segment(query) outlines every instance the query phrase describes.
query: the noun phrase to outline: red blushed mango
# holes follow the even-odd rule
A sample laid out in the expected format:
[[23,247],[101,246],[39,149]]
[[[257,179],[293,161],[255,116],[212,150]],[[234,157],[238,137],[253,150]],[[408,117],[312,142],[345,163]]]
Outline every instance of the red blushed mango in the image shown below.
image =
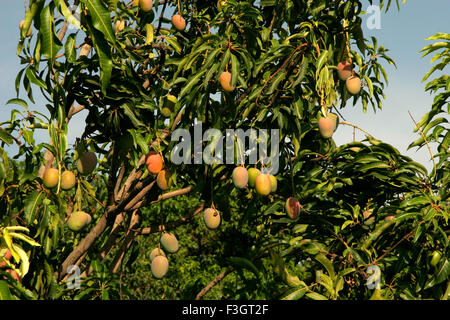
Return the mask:
[[157,174],[162,170],[163,166],[163,160],[160,154],[156,152],[152,151],[147,154],[146,159],[146,165],[149,172],[153,174]]
[[152,10],[153,6],[153,1],[151,0],[139,0],[139,5],[142,11],[143,10],[144,12],[148,12]]
[[[8,249],[7,248],[3,256],[4,257],[0,257],[1,258],[4,258],[6,260],[10,260],[12,256],[10,250]],[[0,268],[4,267],[6,264],[6,262],[5,261],[1,261],[1,259],[0,260]]]
[[337,126],[337,116],[334,114],[328,113],[327,117],[323,117],[319,119],[318,125],[319,127],[319,131],[323,138],[331,138]]
[[248,178],[249,178],[247,169],[244,167],[239,166],[234,169],[232,175],[232,180],[236,188],[241,189],[245,188],[247,186],[248,182]]
[[178,14],[174,14],[171,19],[172,23],[175,27],[177,30],[181,31],[185,29],[186,25],[185,19],[180,15]]
[[342,61],[338,63],[338,75],[340,79],[340,80],[345,81],[351,76],[352,76],[352,65],[350,62],[346,61]]
[[286,201],[286,205],[285,203],[287,214],[292,220],[296,220],[299,216],[300,212],[300,204],[298,200],[294,197],[289,197]]
[[158,173],[157,178],[157,184],[160,189],[164,191],[169,189],[171,185],[170,181],[172,181],[168,178],[170,178],[170,173],[166,170],[162,170]]
[[277,188],[277,180],[275,176],[273,175],[269,175],[269,176],[271,183],[271,193],[272,193],[276,192]]
[[355,95],[359,93],[361,89],[361,82],[360,78],[355,76],[350,76],[346,81],[346,87],[349,93],[350,93],[353,95]]
[[[29,28],[27,33],[26,36],[29,37],[32,35],[32,26],[29,27],[31,28]],[[22,20],[21,22],[20,20],[19,27],[21,30],[25,22],[25,20]]]
[[261,174],[256,177],[255,185],[257,193],[261,195],[266,196],[270,194],[272,187],[271,180],[268,174]]
[[232,92],[235,88],[236,87],[231,87],[230,83],[231,81],[231,73],[227,71],[223,71],[219,78],[219,81],[224,91],[228,92]]
[[11,274],[11,275],[16,281],[21,282],[20,276],[18,274],[15,270],[9,269],[5,271],[10,274]]

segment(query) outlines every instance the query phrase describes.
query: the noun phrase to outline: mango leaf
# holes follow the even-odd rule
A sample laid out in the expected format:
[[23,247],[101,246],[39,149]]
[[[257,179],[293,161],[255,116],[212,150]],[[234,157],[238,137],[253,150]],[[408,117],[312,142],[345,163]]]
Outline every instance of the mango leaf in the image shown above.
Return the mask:
[[26,12],[25,16],[24,23],[21,30],[21,39],[24,39],[29,29],[36,14],[38,14],[40,9],[42,9],[43,5],[45,4],[45,0],[35,0],[30,3],[30,9]]
[[14,139],[12,135],[7,132],[2,128],[0,128],[0,140],[4,142],[9,145],[13,143]]
[[230,263],[230,264],[236,268],[243,268],[248,270],[255,274],[255,275],[258,279],[260,277],[260,273],[256,266],[249,260],[245,258],[241,257],[231,257],[226,260]]
[[9,233],[12,238],[16,238],[24,241],[33,246],[40,246],[40,244],[30,237],[21,233],[11,232],[9,232]]
[[32,223],[36,216],[37,210],[39,206],[43,200],[45,196],[46,195],[42,192],[37,191],[39,190],[34,190],[31,194],[31,195],[26,198],[24,202],[25,222],[29,225]]
[[22,278],[28,273],[30,264],[29,261],[28,255],[26,253],[19,245],[15,244],[13,244],[13,247],[15,251],[16,251],[20,258],[20,277]]
[[320,253],[315,256],[315,259],[323,265],[326,269],[332,281],[333,280],[334,282],[335,277],[335,273],[334,268],[331,261],[322,254]]
[[81,29],[81,25],[79,20],[74,16],[67,6],[64,0],[55,0],[55,2],[59,10],[63,15],[66,19],[68,23],[69,23],[73,26],[78,29]]
[[112,26],[110,13],[101,0],[81,0],[87,7],[88,13],[92,18],[92,24],[94,28],[102,33],[105,39],[109,41],[111,44],[115,44],[116,40],[114,32]]
[[318,293],[314,292],[310,292],[305,295],[311,299],[316,300],[328,300],[328,298]]
[[76,35],[75,33],[71,33],[67,38],[65,45],[65,56],[67,61],[71,63],[75,63],[76,59]]
[[88,22],[87,27],[91,35],[95,50],[98,56],[100,65],[100,81],[103,94],[106,94],[106,91],[109,85],[112,71],[113,65],[111,54],[111,49],[106,40],[105,39],[104,35],[93,28]]
[[10,291],[8,283],[4,280],[0,280],[0,300],[13,300],[13,298]]
[[57,36],[55,32],[54,19],[51,10],[50,6],[46,6],[41,12],[40,16],[40,20],[41,26],[40,25],[41,47],[41,52],[43,56],[50,60],[53,60],[57,53],[62,47],[62,45]]
[[290,290],[282,296],[281,300],[298,300],[302,298],[308,290],[308,289],[306,285],[302,280],[300,285],[297,287]]
[[443,282],[449,278],[450,276],[450,262],[447,258],[445,261],[439,268],[435,274],[431,279],[427,281],[423,289],[427,289],[439,284]]

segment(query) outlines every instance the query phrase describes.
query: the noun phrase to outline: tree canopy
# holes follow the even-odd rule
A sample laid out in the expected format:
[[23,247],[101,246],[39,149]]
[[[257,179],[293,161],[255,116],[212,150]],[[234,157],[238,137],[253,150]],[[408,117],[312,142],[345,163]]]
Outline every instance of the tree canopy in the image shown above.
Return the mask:
[[[8,268],[0,269],[0,298],[39,299],[168,299],[448,299],[450,294],[449,227],[449,147],[448,114],[450,82],[448,74],[429,80],[434,71],[444,70],[450,59],[450,34],[440,33],[427,39],[437,41],[422,50],[424,56],[434,54],[433,60],[438,62],[423,78],[435,98],[430,110],[416,124],[418,139],[408,147],[429,148],[430,143],[438,144],[431,171],[341,116],[339,110],[361,102],[363,113],[370,106],[375,113],[381,109],[388,77],[383,65],[396,63],[388,56],[388,50],[373,37],[366,39],[363,32],[363,5],[361,1],[260,0],[176,1],[142,1],[95,0],[29,0],[17,52],[22,64],[15,83],[17,96],[8,102],[21,108],[12,110],[10,119],[0,124],[0,249],[0,257]],[[248,164],[247,147],[232,139],[235,163],[172,163],[170,154],[179,141],[172,138],[174,130],[185,129],[192,133],[200,121],[205,129],[279,129],[279,137],[268,142],[278,145],[279,170],[274,175],[277,183],[268,196],[249,186],[238,188],[231,176],[239,161],[247,159],[246,168],[264,169],[267,163]],[[331,136],[337,125],[350,126],[365,133],[365,139],[337,146]],[[155,271],[151,251],[162,246],[166,252],[169,270],[163,279],[148,278]],[[73,146],[67,143],[68,125],[80,111],[86,114],[84,131]],[[37,90],[47,99],[46,114],[31,109],[21,95],[33,103]],[[204,211],[209,208],[220,214],[220,225],[214,229],[205,227]],[[160,237],[168,231],[176,236],[179,248],[172,254]],[[332,114],[337,117],[328,138],[324,136],[320,122]],[[351,88],[341,75],[341,62],[348,62],[349,75],[358,86]],[[71,223],[79,210],[90,216],[75,232]],[[75,172],[74,186],[69,189],[60,177],[64,171]],[[54,188],[50,187],[44,175],[49,168],[57,168]],[[35,141],[37,130],[47,130],[50,140],[42,144]],[[148,155],[161,156],[161,168],[153,172]],[[69,287],[75,269],[81,277],[80,289]],[[200,149],[213,151],[218,142],[203,140]],[[6,144],[19,146],[17,154],[11,157],[3,148]],[[289,198],[297,199],[297,215],[292,215]],[[381,2],[381,8],[388,10],[392,2]],[[185,156],[192,161],[196,146]],[[95,159],[80,161],[88,152]],[[11,270],[17,274],[21,282],[15,280]],[[157,175],[163,167],[166,176]],[[6,249],[13,255],[6,260]]]

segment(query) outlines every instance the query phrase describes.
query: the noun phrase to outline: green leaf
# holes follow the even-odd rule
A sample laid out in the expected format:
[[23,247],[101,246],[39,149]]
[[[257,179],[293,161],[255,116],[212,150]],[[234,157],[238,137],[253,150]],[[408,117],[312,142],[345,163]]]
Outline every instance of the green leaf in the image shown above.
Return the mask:
[[314,292],[310,292],[306,294],[306,296],[314,300],[328,300],[328,298],[318,293]]
[[10,291],[8,283],[4,280],[0,280],[0,300],[13,300],[13,298]]
[[54,21],[50,6],[46,6],[41,12],[40,19],[41,27],[40,25],[41,44],[41,51],[42,55],[51,61],[53,60],[57,53],[62,47],[62,45],[55,33],[54,27]]
[[133,106],[129,103],[125,103],[120,106],[124,111],[124,112],[129,118],[136,127],[145,127],[145,124],[137,118],[133,110]]
[[230,85],[231,87],[235,87],[240,70],[240,64],[238,59],[236,55],[232,54],[231,57],[231,78]]
[[[16,98],[12,99],[11,99],[6,102],[6,104],[17,104],[22,106],[26,109],[28,109],[28,105],[26,101],[22,99]],[[21,70],[24,71],[25,71],[25,69]]]
[[78,29],[81,29],[81,25],[79,20],[74,16],[67,6],[64,0],[55,0],[55,2],[59,10],[70,24]]
[[180,54],[182,51],[182,49],[175,36],[171,37],[164,37],[165,40],[174,48],[176,52]]
[[76,34],[73,33],[68,36],[65,45],[65,54],[66,60],[70,63],[75,63],[76,61]]
[[31,25],[33,20],[45,3],[45,0],[36,0],[31,2],[30,3],[30,9],[26,11],[23,27],[22,25],[21,35],[21,39],[24,39]]
[[88,11],[88,15],[92,17],[92,23],[93,27],[102,33],[105,39],[109,41],[111,44],[115,44],[116,40],[114,32],[112,26],[111,17],[110,13],[101,0],[81,0],[87,7]]
[[381,161],[376,161],[378,162],[369,163],[365,165],[358,167],[358,170],[363,172],[374,169],[383,169],[390,168],[390,165],[386,163]]
[[0,128],[0,140],[4,142],[9,145],[13,143],[14,141],[14,139],[12,135],[7,132],[2,128]]
[[30,237],[21,233],[11,232],[9,233],[12,238],[16,238],[24,241],[33,246],[41,246],[40,244]]
[[306,285],[303,281],[301,281],[301,285],[288,291],[289,292],[285,293],[281,299],[282,300],[298,300],[302,298],[308,290],[307,286]]
[[104,37],[104,35],[93,28],[89,22],[87,26],[92,38],[93,44],[99,58],[100,68],[100,81],[102,89],[103,94],[106,94],[107,89],[109,85],[112,71],[113,65],[111,54],[111,49]]
[[326,61],[328,56],[328,50],[323,50],[316,62],[316,78],[317,80],[318,76],[319,73]]
[[445,261],[439,268],[436,272],[434,276],[425,284],[424,289],[427,289],[439,284],[446,280],[450,277],[450,262],[447,258]]
[[47,86],[45,82],[41,79],[36,76],[34,72],[36,72],[30,68],[32,67],[28,67],[26,70],[26,75],[29,80],[34,84],[44,89],[45,90],[47,90]]
[[145,27],[146,31],[146,38],[145,45],[149,45],[153,42],[154,38],[154,28],[152,24],[148,23]]
[[191,92],[192,88],[200,81],[200,79],[207,70],[203,70],[196,74],[192,77],[188,79],[187,83],[183,88],[180,93],[180,99]]
[[335,273],[334,268],[331,261],[322,254],[320,253],[315,256],[315,259],[323,265],[326,269],[332,281],[333,280],[334,282],[335,277]]
[[22,278],[28,273],[30,264],[29,261],[28,255],[27,254],[19,245],[15,244],[13,244],[13,247],[15,251],[16,251],[20,258],[20,275]]
[[227,259],[230,264],[236,268],[243,268],[248,270],[255,274],[255,276],[259,278],[260,277],[260,273],[256,266],[249,260],[245,258],[241,257],[231,257]]
[[42,192],[37,191],[39,190],[34,190],[31,194],[31,195],[26,198],[24,202],[25,222],[26,220],[27,225],[29,225],[32,223],[36,216],[37,210],[39,206],[43,200],[45,196],[46,195]]
[[366,75],[364,75],[364,79],[366,80],[367,85],[369,89],[369,98],[372,98],[373,94],[373,84],[370,78]]

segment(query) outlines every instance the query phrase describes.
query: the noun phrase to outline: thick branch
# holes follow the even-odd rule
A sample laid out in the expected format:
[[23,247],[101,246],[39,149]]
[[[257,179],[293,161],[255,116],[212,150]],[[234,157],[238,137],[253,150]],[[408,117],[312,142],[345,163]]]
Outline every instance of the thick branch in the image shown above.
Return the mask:
[[155,181],[154,181],[148,185],[141,190],[132,200],[128,202],[124,209],[125,212],[130,210],[136,203],[143,199],[146,194],[150,191],[155,183]]

